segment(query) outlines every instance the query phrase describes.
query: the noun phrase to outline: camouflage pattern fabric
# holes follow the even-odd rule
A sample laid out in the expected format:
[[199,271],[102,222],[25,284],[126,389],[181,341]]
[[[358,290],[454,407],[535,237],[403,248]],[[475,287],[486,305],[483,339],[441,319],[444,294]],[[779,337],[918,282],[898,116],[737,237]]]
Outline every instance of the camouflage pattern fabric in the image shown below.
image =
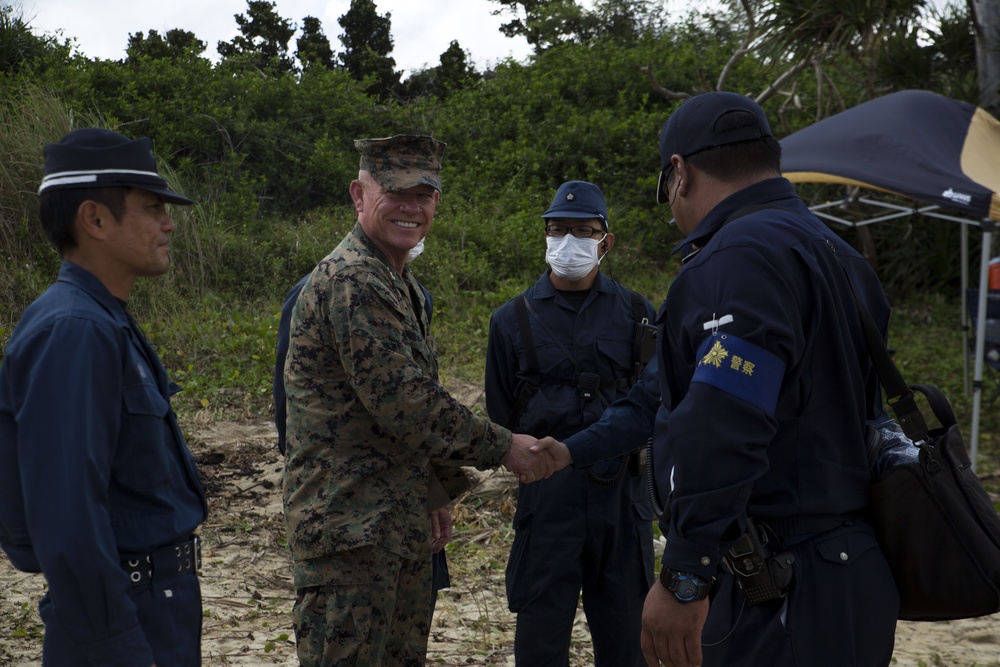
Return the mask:
[[427,558],[416,560],[401,559],[377,547],[363,547],[322,560],[321,567],[327,570],[327,584],[298,589],[292,614],[297,640],[297,655],[302,667],[421,667],[424,663],[430,620],[427,602],[431,589],[431,568]]
[[446,144],[429,136],[417,135],[397,135],[389,138],[355,140],[355,146],[361,154],[360,169],[368,171],[381,186],[391,191],[397,191],[420,185],[430,185],[440,192],[442,188],[440,177],[440,160]]
[[315,559],[373,544],[399,556],[425,562],[429,561],[429,482],[435,475],[452,498],[469,485],[460,465],[486,469],[499,465],[511,446],[510,432],[471,412],[439,385],[434,341],[429,333],[422,292],[407,266],[401,277],[357,224],[336,249],[318,265],[305,284],[293,312],[285,377],[288,437],[283,484],[286,526],[296,588],[325,584],[325,570],[315,566]]

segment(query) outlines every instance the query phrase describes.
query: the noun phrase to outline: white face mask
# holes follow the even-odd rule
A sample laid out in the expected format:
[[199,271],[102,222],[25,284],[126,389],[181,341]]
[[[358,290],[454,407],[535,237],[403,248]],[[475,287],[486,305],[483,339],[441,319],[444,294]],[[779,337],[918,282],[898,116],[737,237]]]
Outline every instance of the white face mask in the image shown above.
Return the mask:
[[546,261],[556,276],[569,280],[580,280],[588,274],[599,264],[598,253],[598,246],[600,240],[593,238],[576,238],[569,233],[562,237],[546,237],[547,250],[546,255]]
[[421,239],[416,246],[410,249],[407,253],[406,259],[406,263],[410,262],[417,258],[424,250],[424,239]]

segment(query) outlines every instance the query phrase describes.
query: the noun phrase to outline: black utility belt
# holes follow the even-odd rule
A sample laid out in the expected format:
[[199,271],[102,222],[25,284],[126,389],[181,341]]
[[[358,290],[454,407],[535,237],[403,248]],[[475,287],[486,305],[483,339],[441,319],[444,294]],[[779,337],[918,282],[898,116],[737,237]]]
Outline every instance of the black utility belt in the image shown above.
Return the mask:
[[194,536],[189,540],[157,549],[144,556],[133,559],[122,559],[121,565],[128,575],[132,586],[141,586],[148,585],[154,578],[158,579],[178,576],[188,573],[197,574],[201,566],[201,543],[198,536]]

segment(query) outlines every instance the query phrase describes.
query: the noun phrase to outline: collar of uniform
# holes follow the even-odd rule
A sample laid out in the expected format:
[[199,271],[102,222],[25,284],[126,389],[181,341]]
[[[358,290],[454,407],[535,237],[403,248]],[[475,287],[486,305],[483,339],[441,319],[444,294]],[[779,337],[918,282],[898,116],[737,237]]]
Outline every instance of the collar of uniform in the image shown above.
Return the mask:
[[116,320],[122,324],[128,326],[128,318],[121,302],[113,296],[106,286],[95,276],[85,269],[67,260],[62,260],[57,281],[71,284],[81,289],[89,295]]
[[[540,277],[536,283],[536,287],[535,298],[554,298],[557,292],[549,277],[552,269],[547,269]],[[601,292],[612,292],[613,288],[610,279],[605,276],[600,270],[598,270],[597,277],[592,289]]]
[[357,222],[351,232],[352,237],[358,242],[366,247],[372,254],[377,259],[381,262],[394,274],[404,278],[409,271],[409,264],[404,266],[404,270],[402,274],[398,274],[386,255],[367,235],[359,222]]
[[794,186],[786,178],[778,177],[761,181],[736,192],[719,202],[702,220],[691,234],[672,249],[671,254],[675,254],[686,246],[693,244],[700,248],[705,246],[727,221],[731,215],[743,208],[796,197]]

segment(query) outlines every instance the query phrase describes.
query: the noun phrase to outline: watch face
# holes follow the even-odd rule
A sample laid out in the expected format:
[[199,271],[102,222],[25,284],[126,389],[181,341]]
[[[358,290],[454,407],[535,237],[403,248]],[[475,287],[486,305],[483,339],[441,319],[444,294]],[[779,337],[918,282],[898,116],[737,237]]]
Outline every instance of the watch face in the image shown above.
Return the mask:
[[686,578],[678,578],[678,579],[675,591],[675,595],[678,599],[685,600],[692,600],[697,596],[699,587],[697,583],[693,580],[685,577]]

